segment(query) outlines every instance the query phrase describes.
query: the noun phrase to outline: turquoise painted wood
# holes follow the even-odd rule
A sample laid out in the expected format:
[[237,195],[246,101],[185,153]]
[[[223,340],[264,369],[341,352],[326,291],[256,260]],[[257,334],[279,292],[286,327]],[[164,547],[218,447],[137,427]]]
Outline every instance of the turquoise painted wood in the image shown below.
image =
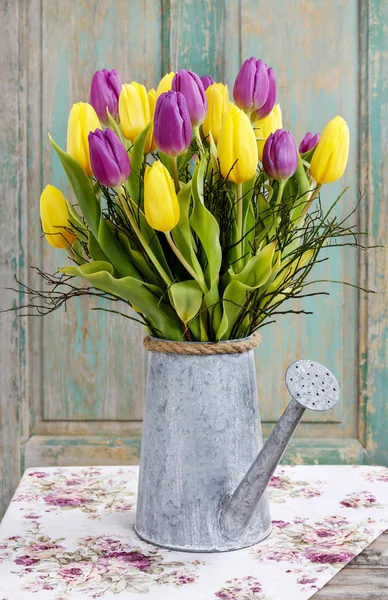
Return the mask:
[[[231,88],[241,61],[251,55],[263,57],[277,72],[284,123],[300,139],[307,130],[319,131],[334,114],[343,114],[350,125],[352,144],[347,175],[339,184],[323,190],[323,203],[328,204],[346,185],[352,186],[338,207],[342,216],[357,202],[359,190],[367,192],[360,214],[360,226],[370,230],[369,244],[386,244],[388,213],[386,198],[387,158],[388,0],[209,0],[68,0],[65,4],[48,0],[17,0],[3,3],[0,12],[3,41],[2,68],[7,105],[14,107],[0,135],[3,167],[9,175],[0,202],[1,223],[0,270],[10,282],[15,269],[24,280],[33,278],[29,264],[52,270],[64,263],[65,257],[42,242],[37,204],[42,187],[50,182],[70,193],[58,162],[50,150],[47,135],[48,130],[60,145],[65,146],[67,116],[72,103],[88,99],[89,80],[96,69],[117,67],[124,81],[136,80],[154,88],[165,71],[185,67],[227,82]],[[7,445],[12,464],[5,472],[4,503],[9,496],[23,467],[50,464],[136,462],[140,445],[146,357],[141,344],[143,332],[137,325],[106,313],[92,310],[100,305],[84,298],[43,320],[31,319],[22,325],[9,316],[0,315],[1,344],[0,397],[8,417],[2,421],[0,444]],[[388,465],[387,360],[387,253],[380,248],[358,256],[354,250],[332,252],[330,262],[317,270],[316,278],[344,279],[376,289],[380,294],[369,297],[350,288],[331,284],[324,289],[331,294],[303,304],[303,308],[315,310],[313,316],[280,317],[276,324],[263,329],[263,342],[256,355],[262,410],[267,433],[288,401],[282,381],[285,368],[293,359],[307,356],[328,364],[343,386],[343,403],[326,416],[304,420],[286,458],[293,462],[379,462]],[[8,411],[13,396],[19,400],[12,413]],[[12,227],[5,227],[6,215],[12,215]]]

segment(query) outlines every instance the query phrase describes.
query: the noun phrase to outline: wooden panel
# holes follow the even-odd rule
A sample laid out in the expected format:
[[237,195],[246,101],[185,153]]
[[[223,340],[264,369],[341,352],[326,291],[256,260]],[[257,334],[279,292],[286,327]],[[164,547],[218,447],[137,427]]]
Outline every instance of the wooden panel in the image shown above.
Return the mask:
[[330,581],[318,592],[313,596],[315,600],[386,600],[388,597],[388,584],[387,569],[381,568],[376,568],[372,570],[366,568],[350,569],[345,567]]
[[[82,435],[33,435],[24,446],[24,468],[55,465],[62,466],[97,464],[138,464],[140,455],[141,437],[141,426],[134,423],[127,425],[125,435],[118,435],[114,430],[108,435],[89,435],[87,431]],[[282,462],[286,464],[362,464],[364,460],[364,450],[359,441],[355,439],[349,440],[328,438],[319,440],[308,438],[303,440],[293,439]]]
[[[342,216],[350,212],[358,200],[358,37],[358,3],[346,0],[314,0],[288,0],[284,2],[250,1],[242,0],[241,27],[242,60],[252,55],[261,57],[275,69],[278,81],[278,96],[282,109],[284,126],[292,131],[298,143],[307,131],[320,131],[335,114],[342,114],[349,124],[352,142],[349,163],[345,178],[336,184],[324,187],[322,192],[323,206],[328,206],[348,184],[351,188],[341,203],[337,212]],[[278,316],[276,323],[262,329],[263,341],[257,353],[257,364],[262,416],[264,421],[275,422],[289,399],[284,384],[284,372],[289,363],[297,359],[307,357],[327,365],[338,377],[342,390],[342,400],[333,411],[317,415],[310,412],[304,416],[298,436],[315,436],[315,427],[307,422],[313,421],[339,424],[324,426],[321,436],[340,435],[357,436],[357,293],[353,288],[332,284],[321,284],[317,289],[330,292],[330,296],[294,301],[288,308],[313,310],[313,316]],[[354,283],[358,282],[358,257],[355,249],[342,249],[325,252],[330,258],[329,264],[318,268],[311,274],[313,279],[347,280]]]
[[[23,144],[25,140],[24,118],[25,112],[25,100],[22,93],[24,82],[23,74],[19,72],[19,47],[23,45],[23,38],[19,36],[19,17],[23,15],[23,8],[20,12],[18,2],[10,0],[0,3],[0,71],[2,75],[2,101],[0,105],[1,132],[0,143],[1,198],[0,203],[0,310],[9,308],[19,298],[3,288],[15,285],[14,274],[21,275],[24,266],[23,239],[21,233],[25,224],[25,214],[22,209],[22,198],[25,191],[25,149]],[[0,314],[0,453],[1,459],[0,518],[6,508],[19,481],[20,473],[21,449],[20,444],[28,433],[28,424],[25,407],[26,345],[27,339],[26,322],[13,313]]]
[[388,404],[387,400],[388,380],[388,253],[387,249],[388,213],[387,199],[388,195],[388,59],[388,0],[376,0],[372,2],[362,3],[363,51],[367,57],[366,66],[363,74],[365,82],[362,109],[363,136],[361,142],[361,147],[363,184],[368,200],[368,210],[365,216],[365,226],[370,233],[369,243],[386,247],[368,251],[362,273],[366,285],[377,291],[375,295],[361,296],[361,359],[362,409],[366,417],[366,427],[365,431],[368,462],[388,465]]
[[[44,152],[43,171],[43,185],[52,182],[64,191],[68,190],[63,172],[47,140],[48,130],[61,146],[65,146],[67,118],[72,103],[81,100],[87,101],[91,77],[95,70],[104,67],[118,69],[124,81],[138,80],[150,87],[156,85],[161,75],[161,19],[160,2],[116,0],[108,3],[102,0],[87,0],[61,3],[45,0],[43,4],[42,109],[42,135]],[[99,420],[141,419],[145,376],[145,354],[142,347],[143,329],[131,322],[104,312],[89,310],[105,304],[82,298],[71,304],[67,313],[57,312],[43,321],[43,343],[44,419]],[[51,271],[68,261],[62,251],[55,251],[44,242],[43,247],[44,270]]]

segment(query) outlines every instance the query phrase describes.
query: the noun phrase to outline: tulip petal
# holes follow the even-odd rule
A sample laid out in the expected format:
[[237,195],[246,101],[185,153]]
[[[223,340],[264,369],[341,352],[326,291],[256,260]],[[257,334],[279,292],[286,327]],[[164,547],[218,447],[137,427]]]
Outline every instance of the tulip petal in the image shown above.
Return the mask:
[[173,182],[167,169],[160,161],[156,161],[151,167],[147,166],[144,179],[144,206],[146,219],[151,227],[158,231],[167,232],[171,231],[178,224],[180,213],[179,206]]
[[170,91],[161,95],[157,100],[154,117],[154,135],[155,141],[160,150],[170,157],[174,157],[178,156],[187,150],[191,142],[192,136],[191,122],[186,100],[184,96],[179,92]]

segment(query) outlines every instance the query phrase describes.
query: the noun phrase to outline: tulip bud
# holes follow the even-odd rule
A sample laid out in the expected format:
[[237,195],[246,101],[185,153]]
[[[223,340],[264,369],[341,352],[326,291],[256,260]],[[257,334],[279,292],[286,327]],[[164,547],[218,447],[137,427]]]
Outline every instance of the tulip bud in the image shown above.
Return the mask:
[[157,99],[154,118],[154,136],[157,147],[164,153],[170,157],[176,157],[186,151],[191,143],[192,135],[192,131],[189,112],[185,98],[180,92],[169,91],[171,92],[164,93]]
[[275,105],[276,99],[276,77],[274,72],[272,68],[268,68],[267,71],[268,78],[269,88],[267,99],[263,105],[258,109],[252,112],[250,117],[252,122],[266,118],[270,114],[273,109]]
[[90,177],[93,173],[91,166],[88,141],[88,136],[90,132],[101,128],[100,122],[94,109],[90,104],[80,102],[73,105],[69,115],[67,137],[67,151],[84,169]]
[[136,138],[145,128],[151,120],[151,113],[146,88],[142,85],[136,82],[132,82],[129,84],[123,84],[119,99],[119,112],[121,128],[125,138],[133,142]]
[[157,87],[156,94],[156,99],[163,93],[170,91],[172,88],[172,81],[174,77],[175,73],[172,71],[169,73],[165,74],[163,78],[160,81]]
[[304,154],[308,152],[314,148],[318,143],[320,139],[320,134],[318,133],[314,135],[313,133],[309,132],[307,132],[304,137],[299,146],[299,152],[300,154]]
[[50,245],[56,248],[61,248],[65,249],[72,245],[76,238],[70,225],[68,203],[61,191],[52,185],[47,185],[42,192],[40,199],[40,211],[42,226],[45,236]]
[[262,60],[251,57],[243,63],[236,78],[233,90],[234,99],[238,107],[242,109],[249,114],[254,111],[253,120],[265,118],[272,110],[276,101],[276,79],[272,68],[268,68]]
[[214,79],[210,76],[206,76],[206,75],[200,77],[202,83],[205,91],[207,90],[209,86],[213,85],[215,83]]
[[263,166],[265,171],[270,178],[280,181],[284,181],[290,178],[296,171],[298,163],[298,154],[295,142],[292,134],[282,129],[278,129],[273,133],[271,133],[265,143],[263,151]]
[[123,145],[113,130],[108,128],[104,131],[99,130],[89,133],[89,145],[91,162],[94,174],[101,185],[108,187],[115,187],[123,184],[129,176],[130,172],[130,163],[128,155]]
[[262,138],[257,141],[259,159],[262,163],[263,157],[263,150],[265,142],[269,135],[274,132],[278,129],[282,129],[282,116],[280,106],[281,105],[277,104],[266,118],[257,121],[254,125],[254,130],[257,138]]
[[221,129],[217,150],[221,173],[224,178],[239,184],[252,178],[255,174],[258,160],[258,153],[255,135],[248,117],[245,113],[234,105],[230,104],[229,110],[225,115]]
[[144,178],[144,208],[147,221],[152,228],[158,231],[167,232],[171,231],[178,223],[180,218],[180,209],[179,204],[172,179],[167,169],[160,161],[155,161],[151,167],[147,165]]
[[107,114],[107,110],[116,121],[118,121],[118,102],[122,86],[119,74],[114,69],[110,71],[106,69],[103,69],[98,71],[93,75],[90,92],[90,103],[94,108],[101,122],[108,126],[109,120]]
[[205,137],[208,137],[211,131],[215,143],[217,144],[219,137],[223,120],[226,113],[229,109],[229,95],[227,86],[221,83],[216,83],[209,86],[205,92],[208,104],[208,110],[202,126],[203,133]]
[[347,163],[349,151],[349,129],[345,121],[342,117],[338,116],[328,123],[323,131],[310,164],[310,172],[312,176],[319,185],[336,181],[342,176],[345,170]]
[[181,92],[184,96],[186,100],[191,121],[192,127],[199,127],[205,119],[207,107],[207,102],[204,87],[198,75],[191,71],[182,69],[175,74],[172,83],[172,90],[176,92]]
[[154,152],[156,148],[156,144],[154,138],[154,122],[153,120],[155,111],[157,95],[156,94],[156,90],[152,89],[148,91],[148,98],[150,110],[151,118],[151,126],[146,139],[144,149],[144,153],[147,154],[151,152]]

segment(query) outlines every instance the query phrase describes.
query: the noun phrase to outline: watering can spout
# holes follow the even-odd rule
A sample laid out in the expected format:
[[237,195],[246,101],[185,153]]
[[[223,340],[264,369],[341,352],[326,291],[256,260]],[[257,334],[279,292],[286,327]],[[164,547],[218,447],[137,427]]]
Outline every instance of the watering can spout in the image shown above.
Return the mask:
[[310,360],[300,360],[290,365],[286,373],[286,384],[292,398],[289,404],[272,431],[265,444],[233,494],[227,498],[221,508],[220,521],[222,532],[225,538],[232,540],[237,540],[241,537],[248,526],[276,468],[279,463],[306,408],[315,411],[325,411],[334,407],[339,398],[339,385],[333,374],[324,366]]

